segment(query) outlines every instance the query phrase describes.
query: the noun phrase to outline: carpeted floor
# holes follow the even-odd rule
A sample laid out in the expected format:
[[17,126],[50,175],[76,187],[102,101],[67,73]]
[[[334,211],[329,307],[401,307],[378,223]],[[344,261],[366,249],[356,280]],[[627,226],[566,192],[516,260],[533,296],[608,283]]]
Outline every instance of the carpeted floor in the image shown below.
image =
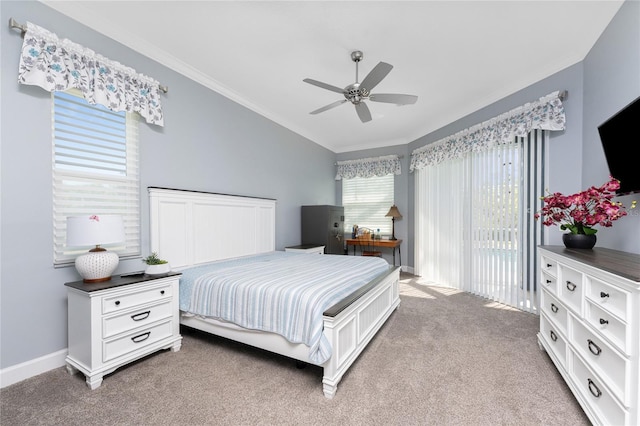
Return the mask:
[[334,399],[328,400],[322,394],[322,369],[314,366],[297,369],[296,361],[183,327],[183,345],[179,352],[162,351],[122,368],[107,376],[100,388],[90,391],[81,375],[69,376],[64,366],[0,390],[1,407],[0,420],[1,425],[387,425],[584,425],[590,423],[545,352],[540,350],[536,340],[539,318],[472,295],[445,288],[422,286],[412,276],[402,274],[401,305],[341,381]]

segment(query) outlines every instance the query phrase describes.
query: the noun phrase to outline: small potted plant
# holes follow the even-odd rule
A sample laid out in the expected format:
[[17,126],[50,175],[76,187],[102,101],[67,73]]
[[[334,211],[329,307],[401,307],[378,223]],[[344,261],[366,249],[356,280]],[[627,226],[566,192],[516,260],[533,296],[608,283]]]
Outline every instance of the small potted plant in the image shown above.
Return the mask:
[[165,274],[170,272],[171,268],[168,261],[159,258],[157,252],[152,252],[150,255],[142,259],[143,262],[147,264],[147,269],[146,267],[145,273],[149,275],[156,275]]

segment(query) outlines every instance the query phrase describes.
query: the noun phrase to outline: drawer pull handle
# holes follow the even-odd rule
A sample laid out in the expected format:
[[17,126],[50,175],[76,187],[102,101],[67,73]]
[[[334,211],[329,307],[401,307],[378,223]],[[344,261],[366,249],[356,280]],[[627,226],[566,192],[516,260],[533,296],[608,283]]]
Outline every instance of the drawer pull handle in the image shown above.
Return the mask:
[[600,292],[600,297],[603,298],[608,298],[609,296],[609,294],[604,292]]
[[554,304],[552,302],[551,307],[551,309],[553,313],[557,313],[559,308]]
[[547,279],[546,282],[547,284],[551,284],[552,282],[552,280]]
[[576,288],[578,286],[570,281],[566,281],[566,286],[569,291],[574,291]]
[[554,342],[557,341],[557,336],[552,329],[550,332],[550,336],[551,338]]
[[551,268],[553,265],[548,263],[546,265],[547,268]]
[[131,340],[135,343],[139,343],[144,341],[149,338],[151,332],[149,330],[148,332],[141,334],[137,336],[132,337]]
[[604,325],[609,323],[609,321],[601,318],[600,319],[599,321],[601,325]]
[[597,398],[598,398],[603,394],[593,381],[589,378],[588,381],[588,386],[591,393]]
[[145,319],[149,317],[150,313],[150,311],[146,311],[144,312],[132,315],[131,316],[132,320],[135,321],[140,321]]
[[591,353],[592,353],[597,356],[599,356],[602,351],[603,350],[590,339],[588,339],[588,347]]
[[160,291],[161,295],[164,295],[166,293],[164,292],[166,291],[162,290]]
[[115,301],[115,305],[118,306],[119,306],[121,302],[118,300],[119,301]]

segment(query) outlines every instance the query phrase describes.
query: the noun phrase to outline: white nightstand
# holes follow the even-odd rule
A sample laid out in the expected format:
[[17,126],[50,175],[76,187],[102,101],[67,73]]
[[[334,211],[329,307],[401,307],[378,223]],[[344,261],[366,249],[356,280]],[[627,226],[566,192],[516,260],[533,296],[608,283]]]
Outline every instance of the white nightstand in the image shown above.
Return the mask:
[[171,348],[174,352],[180,350],[182,337],[179,333],[179,295],[178,284],[181,273],[170,273],[160,276],[151,276],[139,273],[134,275],[115,276],[108,282],[86,284],[82,281],[66,283],[68,290],[68,354],[66,358],[67,370],[71,375],[80,370],[86,377],[86,384],[94,390],[102,384],[103,376],[128,363],[159,350]]
[[307,244],[303,244],[305,245],[301,245],[289,247],[285,247],[285,252],[301,252],[313,254],[324,254],[325,245]]

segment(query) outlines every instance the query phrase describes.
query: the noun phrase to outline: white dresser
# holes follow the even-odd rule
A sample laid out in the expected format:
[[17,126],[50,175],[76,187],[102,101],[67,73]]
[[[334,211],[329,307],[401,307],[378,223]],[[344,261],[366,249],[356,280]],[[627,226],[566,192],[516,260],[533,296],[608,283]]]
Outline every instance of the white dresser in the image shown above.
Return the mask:
[[128,363],[159,350],[171,348],[174,352],[180,350],[182,338],[179,333],[179,273],[171,273],[161,276],[152,276],[141,274],[126,276],[115,276],[108,282],[86,284],[81,281],[66,283],[68,290],[68,354],[66,358],[67,370],[71,375],[80,370],[86,377],[86,383],[93,390],[101,385],[103,376]]
[[540,246],[539,251],[539,262],[541,269],[540,331],[538,335],[539,345],[548,353],[592,423],[606,425],[640,425],[640,365],[640,255],[602,248],[590,250],[569,249],[559,246]]

